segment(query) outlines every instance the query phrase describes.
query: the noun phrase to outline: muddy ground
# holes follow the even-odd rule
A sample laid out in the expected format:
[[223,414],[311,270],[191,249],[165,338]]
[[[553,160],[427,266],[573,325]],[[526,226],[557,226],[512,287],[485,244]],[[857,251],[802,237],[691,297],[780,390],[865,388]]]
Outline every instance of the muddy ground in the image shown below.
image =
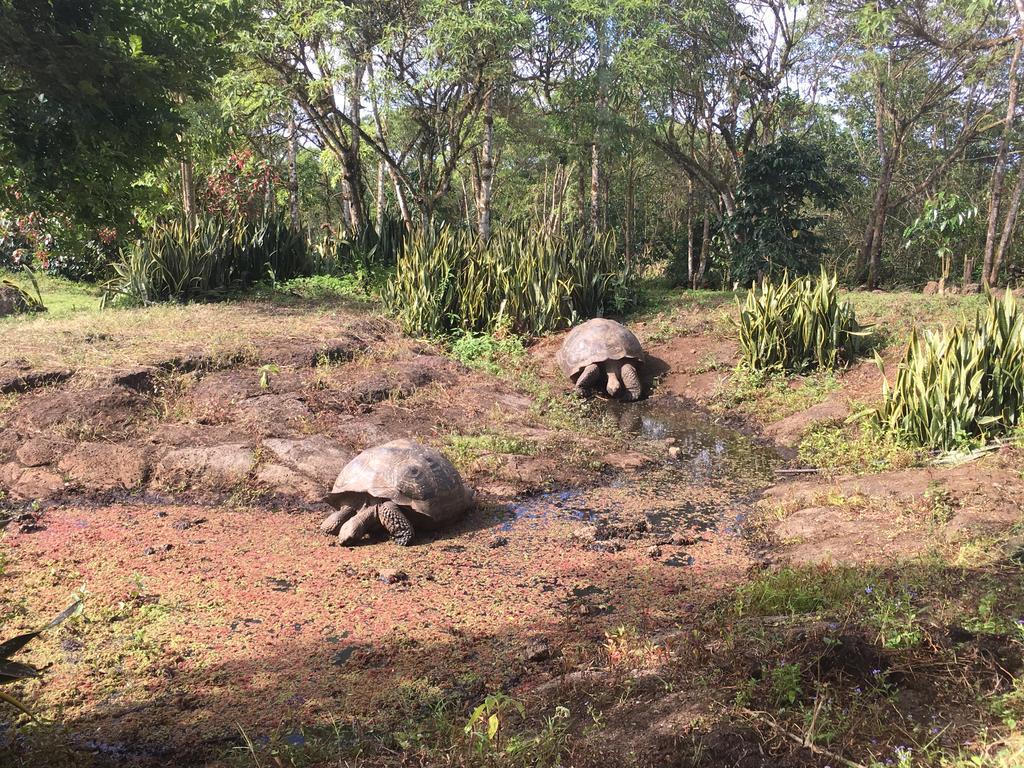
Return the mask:
[[[552,361],[562,334],[535,341],[524,355],[468,368],[435,344],[407,339],[371,305],[353,302],[245,302],[10,322],[0,366],[0,506],[4,522],[0,606],[3,637],[37,626],[78,596],[83,613],[27,648],[24,659],[48,667],[44,678],[16,688],[44,720],[0,727],[4,765],[539,765],[668,765],[805,766],[885,764],[909,750],[927,766],[968,751],[1001,749],[1009,717],[990,703],[1018,686],[1022,655],[1011,617],[1023,615],[1016,545],[1023,485],[1021,455],[1010,447],[958,466],[934,466],[924,456],[859,475],[807,463],[800,441],[817,428],[858,439],[843,419],[877,394],[881,378],[875,363],[862,362],[835,376],[738,387],[732,373],[738,354],[727,320],[730,298],[677,299],[630,320],[650,353],[648,399],[634,406],[576,400]],[[478,494],[478,507],[460,523],[402,548],[383,542],[341,548],[318,532],[323,495],[346,460],[368,445],[410,436],[448,452]],[[469,722],[481,701],[497,714],[501,730],[489,739]],[[880,342],[883,358],[896,361],[900,344]]]

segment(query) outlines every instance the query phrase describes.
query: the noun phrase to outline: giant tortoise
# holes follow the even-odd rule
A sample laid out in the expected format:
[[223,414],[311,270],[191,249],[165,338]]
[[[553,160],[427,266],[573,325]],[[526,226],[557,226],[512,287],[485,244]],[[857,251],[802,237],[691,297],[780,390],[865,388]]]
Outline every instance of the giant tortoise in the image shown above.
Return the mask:
[[614,321],[602,318],[596,318],[577,326],[566,337],[556,357],[556,361],[563,372],[574,381],[577,393],[586,395],[596,390],[604,389],[610,397],[615,397],[621,394],[622,398],[630,401],[639,399],[644,390],[636,367],[644,362],[645,354],[639,340],[629,329]]
[[407,439],[399,439],[366,450],[355,457],[341,470],[331,492],[323,499],[336,510],[323,521],[320,528],[327,535],[337,534],[340,544],[354,543],[367,534],[386,532],[401,546],[410,545],[416,529],[432,529],[457,520],[472,506],[473,493],[446,457],[437,451]]

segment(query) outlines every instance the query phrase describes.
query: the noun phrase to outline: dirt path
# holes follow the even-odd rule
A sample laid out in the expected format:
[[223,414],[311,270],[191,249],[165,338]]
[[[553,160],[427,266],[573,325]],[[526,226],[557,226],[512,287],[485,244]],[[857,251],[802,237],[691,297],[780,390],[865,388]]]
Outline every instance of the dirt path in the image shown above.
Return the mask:
[[[4,635],[37,625],[77,593],[85,598],[85,613],[32,651],[33,663],[52,663],[43,682],[25,685],[21,692],[62,727],[6,743],[21,764],[86,765],[249,764],[236,748],[244,741],[303,754],[303,765],[337,764],[339,753],[363,754],[361,765],[435,764],[419,751],[443,708],[461,734],[467,711],[496,691],[530,704],[528,722],[540,727],[558,705],[573,713],[569,765],[827,765],[830,757],[777,737],[758,720],[735,721],[745,680],[771,679],[766,624],[739,622],[729,607],[768,563],[883,564],[988,531],[1004,531],[1019,518],[1020,461],[1012,451],[957,470],[913,469],[862,478],[814,477],[772,484],[779,455],[812,424],[840,417],[843,405],[869,391],[867,369],[855,368],[818,402],[771,425],[743,416],[743,433],[721,425],[738,421],[716,405],[736,356],[733,341],[698,314],[683,319],[684,333],[665,334],[663,322],[637,323],[652,355],[657,388],[649,400],[633,405],[578,404],[550,360],[560,335],[543,340],[499,375],[468,369],[427,344],[403,339],[389,323],[362,308],[286,312],[279,324],[264,307],[240,344],[219,341],[216,354],[191,339],[163,339],[96,327],[75,332],[111,337],[102,354],[19,348],[19,359],[1,361],[0,480],[7,512],[0,596]],[[403,549],[383,542],[342,549],[317,533],[322,495],[348,457],[370,444],[409,435],[448,451],[479,495],[480,507],[462,523]],[[799,636],[780,624],[777,653],[821,667],[825,626],[808,619]],[[850,687],[877,665],[897,663],[852,629],[842,642],[859,648],[833,672]],[[221,320],[238,317],[239,307],[228,306]]]

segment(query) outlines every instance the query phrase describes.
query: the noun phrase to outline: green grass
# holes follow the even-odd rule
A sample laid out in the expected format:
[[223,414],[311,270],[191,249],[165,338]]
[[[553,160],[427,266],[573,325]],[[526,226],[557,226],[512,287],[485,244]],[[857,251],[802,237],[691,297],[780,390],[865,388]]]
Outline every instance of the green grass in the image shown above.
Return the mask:
[[804,466],[820,468],[828,471],[860,474],[906,468],[920,464],[925,458],[924,452],[902,446],[887,434],[869,425],[853,425],[825,423],[813,426],[802,439],[798,448],[800,461]]
[[[80,283],[37,272],[36,278],[43,301],[47,309],[45,317],[56,318],[64,318],[83,311],[94,311],[99,309],[101,292],[97,286]],[[35,289],[29,277],[22,271],[8,272],[0,271],[0,279],[8,279],[25,290],[31,295],[35,296]],[[36,315],[30,314],[1,319],[0,322],[17,322]]]
[[827,396],[841,387],[836,373],[821,371],[807,376],[791,377],[783,375],[758,373],[742,368],[737,368],[723,390],[717,395],[713,404],[714,409],[721,413],[741,413],[771,423],[804,410],[823,401]]

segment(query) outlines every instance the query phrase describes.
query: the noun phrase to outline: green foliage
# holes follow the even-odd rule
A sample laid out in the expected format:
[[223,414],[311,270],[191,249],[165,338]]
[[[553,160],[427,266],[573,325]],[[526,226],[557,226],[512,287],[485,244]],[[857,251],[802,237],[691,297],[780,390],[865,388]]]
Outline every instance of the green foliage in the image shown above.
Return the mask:
[[[40,677],[40,670],[28,664],[14,661],[10,659],[20,651],[31,641],[49,629],[54,628],[68,618],[77,613],[81,605],[80,601],[76,601],[46,625],[37,630],[16,636],[0,643],[0,685],[12,683],[21,680]],[[0,700],[31,716],[29,709],[17,698],[0,691]]]
[[802,277],[791,280],[787,273],[778,284],[765,279],[760,290],[750,289],[740,310],[739,337],[743,365],[751,371],[800,373],[814,368],[833,369],[841,361],[851,359],[861,351],[867,332],[857,321],[854,310],[848,302],[839,300],[837,278],[826,274],[823,269],[818,280]]
[[405,225],[399,220],[392,217],[386,217],[380,229],[369,223],[355,236],[336,237],[327,232],[312,247],[312,271],[318,275],[352,276],[361,293],[368,294],[380,293],[389,278],[402,248],[406,233]]
[[802,694],[802,672],[799,664],[791,663],[773,667],[770,673],[771,690],[774,701],[776,707],[783,707],[795,704]]
[[891,435],[870,425],[850,426],[838,426],[830,424],[814,426],[802,439],[798,449],[801,463],[807,466],[845,472],[878,472],[909,467],[919,462],[921,458],[920,452],[899,444]]
[[38,282],[34,273],[27,266],[23,266],[23,270],[30,282],[34,290],[35,295],[11,280],[6,278],[0,280],[0,284],[16,290],[23,300],[29,312],[39,312],[46,311],[46,307],[43,301]]
[[214,216],[198,219],[194,227],[190,227],[182,220],[155,226],[144,239],[134,244],[120,263],[113,265],[117,276],[106,285],[106,299],[131,305],[141,305],[164,300],[186,301],[249,286],[261,280],[285,280],[310,273],[312,262],[304,236],[292,230],[279,214],[258,222],[232,221]]
[[469,331],[463,331],[455,336],[451,346],[451,356],[470,368],[480,369],[496,374],[517,364],[525,354],[523,342],[519,336],[500,330],[494,333],[476,333]]
[[984,314],[979,313],[973,321],[963,320],[950,330],[912,332],[909,347],[899,366],[893,386],[883,383],[883,403],[879,408],[865,414],[871,422],[890,432],[899,440],[909,445],[941,450],[950,450],[977,441],[984,442],[1009,433],[1021,424],[1020,408],[1024,405],[1024,316],[1008,290],[1003,298],[992,297]]
[[949,277],[955,246],[962,240],[966,227],[978,216],[979,210],[977,205],[969,205],[967,201],[955,194],[940,192],[925,201],[924,210],[904,231],[904,246],[907,250],[919,244],[933,248],[941,266],[941,278],[943,282]]
[[823,245],[816,231],[822,218],[809,210],[809,204],[825,210],[835,207],[841,191],[840,180],[830,171],[823,148],[787,135],[775,143],[754,149],[744,156],[736,196],[736,208],[725,224],[731,243],[731,278],[744,286],[758,279],[774,278],[785,272],[803,274],[818,270]]
[[179,111],[183,95],[202,94],[224,63],[223,39],[236,27],[228,18],[240,7],[217,1],[189,2],[182,0],[96,0],[58,3],[41,0],[7,0],[0,4],[0,153],[0,205],[21,210],[57,210],[84,220],[126,220],[138,175],[170,154],[183,123]]
[[581,232],[538,233],[523,224],[496,231],[485,245],[471,232],[446,226],[436,230],[425,229],[410,235],[398,259],[396,272],[383,295],[387,305],[400,319],[407,332],[438,336],[456,329],[485,332],[506,325],[516,332],[533,334],[568,325],[580,318],[597,316],[610,309],[621,310],[636,279],[617,255],[613,237],[601,236],[594,240]]
[[735,610],[738,615],[769,615],[811,613],[847,603],[863,594],[867,587],[869,575],[850,568],[834,568],[823,566],[810,568],[785,567],[764,573],[736,589]]

